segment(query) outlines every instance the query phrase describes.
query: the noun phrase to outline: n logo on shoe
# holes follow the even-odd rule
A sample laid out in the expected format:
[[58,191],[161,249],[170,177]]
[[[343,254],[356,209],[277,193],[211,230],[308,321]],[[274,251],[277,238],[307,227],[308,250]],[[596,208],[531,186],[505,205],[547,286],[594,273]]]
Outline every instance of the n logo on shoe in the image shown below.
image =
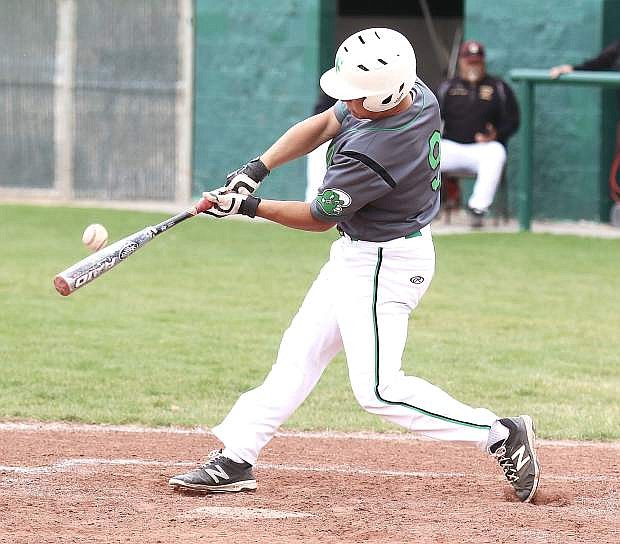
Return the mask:
[[[530,460],[530,456],[524,459],[523,456],[525,452],[525,445],[523,445],[510,457],[514,460],[516,460],[516,471],[520,471],[523,466],[527,464]],[[518,456],[518,460],[516,459]]]
[[222,468],[218,465],[214,465],[217,470],[209,468],[204,469],[207,474],[213,479],[216,484],[219,483],[219,478],[226,479],[224,480],[229,480],[230,478]]

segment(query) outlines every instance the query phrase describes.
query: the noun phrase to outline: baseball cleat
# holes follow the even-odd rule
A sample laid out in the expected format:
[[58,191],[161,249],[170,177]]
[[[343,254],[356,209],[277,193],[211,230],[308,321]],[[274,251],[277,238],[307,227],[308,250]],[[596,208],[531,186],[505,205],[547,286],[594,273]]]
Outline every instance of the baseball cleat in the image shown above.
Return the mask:
[[252,472],[252,466],[248,463],[237,463],[222,455],[222,450],[214,450],[209,455],[206,463],[190,472],[172,477],[168,483],[175,489],[215,493],[236,492],[256,489],[257,485]]
[[540,475],[540,468],[535,449],[535,431],[532,418],[526,415],[513,418],[503,418],[498,421],[510,431],[507,438],[498,442],[490,447],[489,451],[498,461],[507,479],[514,489],[518,498],[523,502],[530,502],[537,491]]

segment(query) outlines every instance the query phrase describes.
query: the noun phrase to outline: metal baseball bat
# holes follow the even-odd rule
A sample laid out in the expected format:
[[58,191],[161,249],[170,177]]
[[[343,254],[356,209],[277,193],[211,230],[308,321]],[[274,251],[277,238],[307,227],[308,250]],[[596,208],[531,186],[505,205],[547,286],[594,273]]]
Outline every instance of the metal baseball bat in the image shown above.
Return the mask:
[[212,206],[212,202],[203,199],[194,206],[158,224],[147,227],[103,248],[56,275],[54,279],[54,287],[62,296],[67,296],[76,290],[91,282],[124,261],[130,256],[157,236],[182,222],[207,210]]

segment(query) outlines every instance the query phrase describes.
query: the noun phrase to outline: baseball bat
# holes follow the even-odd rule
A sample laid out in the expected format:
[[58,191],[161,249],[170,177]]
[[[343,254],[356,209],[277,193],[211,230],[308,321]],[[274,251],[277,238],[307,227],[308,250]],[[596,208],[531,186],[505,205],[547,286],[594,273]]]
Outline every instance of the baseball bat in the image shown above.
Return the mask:
[[177,225],[183,221],[207,210],[212,206],[212,202],[202,199],[194,206],[158,224],[144,228],[102,249],[83,259],[55,276],[53,285],[60,295],[67,296],[76,290],[86,285],[121,263],[155,237]]

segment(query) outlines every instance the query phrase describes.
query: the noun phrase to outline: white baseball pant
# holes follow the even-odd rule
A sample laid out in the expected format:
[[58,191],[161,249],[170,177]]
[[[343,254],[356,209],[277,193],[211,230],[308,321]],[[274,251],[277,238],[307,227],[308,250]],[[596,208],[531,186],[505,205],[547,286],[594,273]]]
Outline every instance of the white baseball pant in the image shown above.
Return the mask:
[[388,242],[353,241],[345,236],[333,243],[328,261],[311,287],[302,305],[282,339],[277,359],[263,384],[241,396],[223,422],[212,430],[229,451],[254,465],[261,450],[274,435],[279,426],[299,407],[315,386],[330,361],[341,349],[345,350],[351,386],[356,399],[364,409],[422,435],[436,439],[469,442],[485,448],[490,426],[498,417],[489,410],[467,406],[423,379],[405,375],[400,366],[407,335],[409,316],[428,288],[434,273],[435,257],[430,226],[426,226],[417,237],[395,239]]
[[446,139],[441,140],[441,170],[443,175],[452,172],[468,172],[476,175],[476,179],[471,197],[468,201],[468,207],[482,211],[487,211],[493,201],[502,173],[506,160],[506,151],[504,146],[497,141],[481,143],[462,144]]

